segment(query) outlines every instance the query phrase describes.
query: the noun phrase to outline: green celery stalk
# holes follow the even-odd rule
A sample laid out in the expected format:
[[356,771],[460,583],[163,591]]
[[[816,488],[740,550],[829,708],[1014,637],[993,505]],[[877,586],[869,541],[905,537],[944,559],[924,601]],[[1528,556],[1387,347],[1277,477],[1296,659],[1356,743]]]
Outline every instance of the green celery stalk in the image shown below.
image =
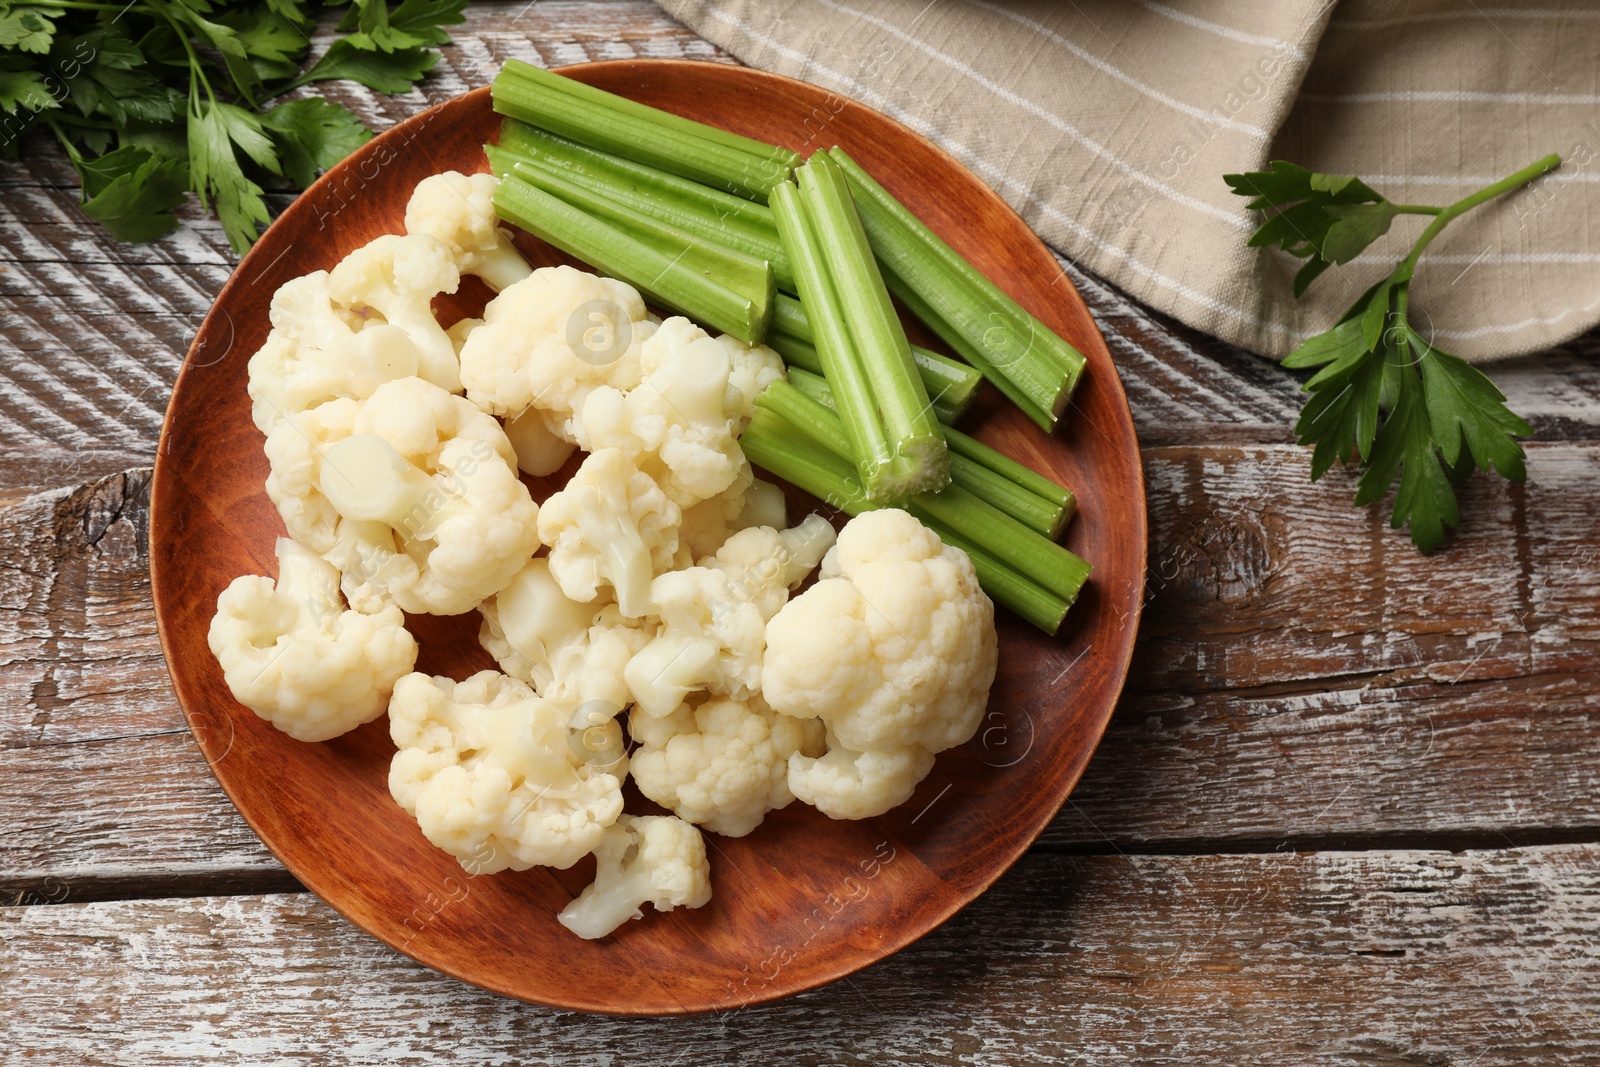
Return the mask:
[[[983,381],[983,377],[971,368],[940,354],[912,345],[911,350],[917,370],[940,423],[947,427],[964,415],[976,398]],[[820,357],[811,343],[778,331],[776,313],[765,343],[784,357],[786,363],[817,375],[823,374]]]
[[952,328],[912,289],[891,272],[885,272],[886,287],[919,319],[931,329],[963,359],[973,367],[1037,425],[1047,433],[1053,432],[1057,421],[1057,416],[1034,402],[1023,390],[1003,374],[984,354],[982,350],[970,343],[967,337]]
[[519,60],[511,59],[504,65],[519,77],[535,83],[542,83],[569,95],[648,121],[654,122],[689,137],[697,137],[734,150],[785,164],[783,177],[801,163],[800,155],[792,151],[644,104]]
[[[961,486],[951,484],[938,491],[914,494],[904,505],[920,517],[928,515],[1068,603],[1073,603],[1091,569],[1089,564],[1048,537],[1028,527]],[[837,459],[843,459],[840,450],[847,437],[838,414],[781,379],[770,384],[756,399],[756,408],[770,411],[814,446],[813,452],[829,452]],[[771,471],[784,478],[782,471]]]
[[585,86],[581,92],[572,89],[582,84],[512,58],[503,65],[492,86],[494,110],[582,143],[762,202],[774,185],[787,179],[798,157],[789,151],[751,141],[754,150],[737,143],[746,139]]
[[656,302],[751,343],[759,342],[766,325],[753,301],[609,224],[528,183],[514,178],[499,182],[493,201],[500,217],[603,272],[631,284]]
[[[853,462],[823,447],[768,406],[758,405],[740,443],[750,462],[852,516],[884,506],[867,495],[858,478]],[[1071,604],[1001,561],[971,538],[959,534],[930,514],[918,518],[949,542],[968,552],[983,588],[995,601],[1051,635],[1055,634]]]
[[674,258],[683,265],[715,280],[754,303],[764,334],[771,317],[775,294],[773,272],[768,261],[729,247],[704,240],[692,233],[676,229],[658,218],[642,213],[605,196],[567,181],[560,172],[525,163],[518,163],[508,178],[528,182],[590,215],[602,220],[636,240]]
[[679,202],[685,207],[723,220],[729,225],[776,240],[776,226],[769,206],[682,177],[676,174],[581,144],[509,117],[502,120],[497,148],[580,174],[611,187],[624,186],[634,188],[657,199]]
[[1041,587],[930,516],[918,515],[919,520],[939,534],[942,540],[965,551],[974,565],[980,584],[991,597],[1051,636],[1056,635],[1072,603]]
[[774,332],[782,332],[809,344],[814,344],[814,335],[804,308],[798,299],[780,293],[774,308],[773,328]]
[[[1031,491],[982,462],[956,452],[953,446],[950,454],[951,484],[961,486],[1032,529],[1054,540],[1059,536],[1072,514],[1072,509]],[[832,410],[834,406],[831,389],[823,376],[798,367],[789,367],[786,380],[794,390]],[[965,438],[978,450],[992,453],[994,464],[1015,462],[971,438]],[[1063,490],[1070,500],[1071,492]],[[946,435],[953,432],[946,426]]]
[[994,472],[1071,513],[1076,509],[1076,498],[1074,492],[962,432],[947,427],[946,434],[948,445],[952,452],[982,465]]
[[873,246],[889,274],[893,274],[972,348],[983,353],[988,366],[973,364],[1008,380],[1038,408],[1058,419],[1086,364],[1082,355],[1012,299],[935,234],[837,146],[828,154],[845,172]]
[[766,227],[695,199],[679,196],[673,191],[642,184],[599,167],[571,167],[547,154],[525,153],[495,145],[484,146],[492,170],[501,178],[519,166],[547,172],[603,201],[651,217],[675,229],[771,263],[776,285],[791,291],[794,287],[792,271],[767,208],[743,199],[736,202],[767,213]]
[[862,261],[873,265],[858,224],[852,233],[853,206],[817,191],[817,172],[801,167],[811,193],[786,183],[775,188],[771,202],[782,240],[790,254],[819,357],[835,393],[863,483],[879,499],[894,500],[925,488],[935,488],[948,480],[948,465],[942,437],[901,331],[897,347],[869,293],[861,292],[880,278],[863,276]]

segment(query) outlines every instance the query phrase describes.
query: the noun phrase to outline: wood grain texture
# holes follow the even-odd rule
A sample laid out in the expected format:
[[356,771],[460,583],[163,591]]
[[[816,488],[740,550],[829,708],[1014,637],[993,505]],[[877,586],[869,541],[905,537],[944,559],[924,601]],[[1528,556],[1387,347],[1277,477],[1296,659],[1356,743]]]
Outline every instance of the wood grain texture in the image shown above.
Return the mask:
[[[0,909],[0,981],[8,992],[7,1043],[53,1063],[164,1065],[214,1059],[269,1064],[451,1063],[725,1065],[730,1063],[906,1067],[964,1064],[1100,1064],[1359,1067],[1578,1065],[1600,1061],[1600,960],[1592,934],[1600,918],[1600,848],[1579,846],[1481,852],[1389,852],[1133,858],[1030,855],[974,906],[918,944],[839,985],[776,1004],[693,1019],[611,1020],[538,1009],[462,987],[376,943],[305,894]],[[470,880],[440,895],[418,937],[447,936],[452,915],[475,904]]]
[[[1306,454],[1289,446],[1158,448],[1145,453],[1152,530],[1148,605],[1128,692],[1082,782],[1042,840],[1052,848],[1097,851],[1382,844],[1387,842],[1518,843],[1600,833],[1600,681],[1594,644],[1600,612],[1600,559],[1588,507],[1600,446],[1569,444],[1532,447],[1530,484],[1520,489],[1482,478],[1471,489],[1477,521],[1429,563],[1413,555],[1402,538],[1328,488],[1305,481]],[[7,698],[0,702],[0,777],[29,787],[0,792],[0,888],[20,893],[62,877],[75,900],[234,876],[241,887],[280,869],[217,788],[182,724],[155,641],[143,540],[145,474],[136,471],[80,490],[42,494],[0,510],[0,673]],[[1003,765],[1029,746],[1029,722],[1003,718],[974,745],[984,759]],[[1380,556],[1401,579],[1387,589],[1362,578]],[[51,596],[62,605],[94,604],[77,622],[51,613]],[[76,662],[118,665],[115,674],[76,668]],[[98,783],[88,798],[79,783],[87,776]]]

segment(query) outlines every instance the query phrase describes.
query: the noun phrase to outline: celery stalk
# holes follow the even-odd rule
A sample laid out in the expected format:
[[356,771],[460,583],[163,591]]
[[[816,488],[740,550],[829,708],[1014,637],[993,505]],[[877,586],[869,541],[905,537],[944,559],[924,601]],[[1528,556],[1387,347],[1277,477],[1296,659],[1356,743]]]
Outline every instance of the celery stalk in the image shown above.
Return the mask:
[[1032,582],[1024,575],[1009,567],[930,516],[918,515],[919,520],[939,534],[942,540],[965,551],[974,565],[980,584],[991,597],[1051,636],[1057,634],[1071,603]]
[[[749,461],[848,514],[854,515],[883,506],[865,493],[852,463],[819,444],[771,408],[758,402],[754,416],[739,441]],[[920,505],[923,500],[942,494],[919,494],[906,506],[945,540],[968,552],[983,588],[996,601],[1047,633],[1056,634],[1071,602],[1033,581],[1026,574],[998,558],[987,544],[969,530],[959,530]],[[995,536],[995,529],[968,522],[961,527],[978,525],[981,533]],[[959,504],[954,509],[959,523],[963,509]],[[1088,565],[1078,561],[1085,574]],[[1028,532],[1013,523],[1013,529]]]
[[970,343],[967,337],[952,328],[913,290],[892,273],[885,272],[886,286],[914,315],[931,329],[955,351],[960,357],[977,370],[1030,419],[1048,433],[1053,432],[1057,419],[1054,414],[1033,401],[1028,394],[1008,378],[986,357],[981,349]]
[[845,172],[873,246],[889,274],[893,274],[972,348],[982,353],[988,366],[979,368],[1008,380],[1038,408],[1057,418],[1062,412],[1084,367],[1084,358],[1076,349],[1047,328],[936,235],[837,146],[828,154]]
[[947,427],[945,432],[950,450],[954,453],[981,464],[993,472],[1070,512],[1075,511],[1076,501],[1074,492],[962,432]]
[[[984,456],[983,460],[957,452],[953,444],[950,451],[951,483],[963,487],[1030,528],[1055,540],[1073,515],[1073,505],[1052,501],[992,468],[1008,464],[1021,467],[1006,456],[963,434],[969,451]],[[792,365],[787,371],[787,382],[794,390],[827,407],[834,409],[832,390],[823,376]],[[1040,481],[1072,499],[1072,493],[1036,475]],[[945,433],[949,436],[956,432],[946,426]]]
[[495,110],[567,138],[755,200],[764,201],[773,185],[786,180],[798,158],[792,152],[750,140],[589,87],[518,60],[507,60],[493,82],[492,95]]
[[[947,427],[964,415],[974,401],[983,382],[983,377],[971,368],[940,354],[912,345],[911,349],[914,362],[939,422]],[[765,343],[779,353],[789,365],[817,375],[823,374],[820,357],[811,343],[778,331],[776,313]]]
[[[796,172],[802,202],[822,251],[822,267],[827,271],[852,343],[852,357],[863,370],[895,455],[890,468],[864,472],[869,491],[894,501],[914,492],[936,490],[949,481],[946,445],[914,362],[906,335],[885,287],[843,172],[826,154],[820,153]],[[830,342],[826,334],[818,334],[819,352]]]
[[[960,486],[951,484],[938,491],[914,494],[904,505],[920,517],[927,515],[987,552],[999,561],[1070,604],[1076,597],[1091,570],[1089,563]],[[781,379],[773,383],[757,397],[756,407],[772,414],[794,436],[802,437],[813,446],[809,454],[814,457],[826,454],[834,461],[843,461],[839,450],[846,437],[837,414]],[[773,474],[788,478],[784,472],[769,467]],[[791,441],[792,447],[803,449],[803,443]]]
[[562,172],[519,162],[509,176],[536,186],[594,217],[600,219],[636,240],[674,258],[684,266],[713,279],[753,302],[759,321],[769,324],[775,295],[775,280],[769,262],[727,246],[704,240],[695,234],[674,228],[668,223],[566,180]]
[[688,209],[722,219],[729,225],[776,240],[776,226],[769,207],[680,176],[676,174],[584,145],[512,118],[503,119],[496,148],[566,170],[611,187],[625,186],[657,199],[676,202]]
[[599,219],[526,182],[514,179],[500,181],[493,201],[500,217],[603,272],[635,286],[656,302],[751,343],[759,342],[766,327],[753,301]]
[[772,328],[776,332],[782,332],[809,344],[814,344],[814,336],[804,308],[797,298],[780,294],[775,304]]
[[[732,197],[741,205],[766,213],[765,222],[735,214],[702,198],[678,195],[678,190],[637,182],[632,176],[600,166],[571,166],[561,157],[537,151],[527,153],[493,144],[483,147],[493,172],[503,177],[519,166],[549,173],[601,201],[645,215],[678,230],[771,263],[776,285],[792,292],[794,285],[792,271],[767,207]],[[523,175],[533,181],[527,168]]]

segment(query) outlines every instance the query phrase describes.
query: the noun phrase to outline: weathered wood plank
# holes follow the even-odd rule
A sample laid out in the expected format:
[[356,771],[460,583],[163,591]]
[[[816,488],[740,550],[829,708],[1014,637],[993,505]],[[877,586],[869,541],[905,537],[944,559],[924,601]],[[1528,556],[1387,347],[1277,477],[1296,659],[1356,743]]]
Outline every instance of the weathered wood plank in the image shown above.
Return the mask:
[[[725,1064],[734,1062],[874,1065],[1073,1063],[1339,1065],[1593,1063],[1600,1059],[1600,959],[1592,940],[1600,915],[1600,847],[1580,846],[1462,853],[1404,852],[1141,857],[1030,855],[967,911],[915,946],[842,983],[777,1004],[691,1019],[629,1021],[559,1013],[497,998],[431,972],[375,942],[307,895],[170,900],[0,909],[0,981],[7,990],[9,1043],[51,1062],[157,1065],[245,1055],[259,1063],[467,1062]],[[449,911],[420,936],[448,936]]]
[[[1425,561],[1379,519],[1347,507],[1347,488],[1306,483],[1303,452],[1289,447],[1154,448],[1145,455],[1152,516],[1150,599],[1128,692],[1083,783],[1044,841],[1067,849],[1253,847],[1281,842],[1326,843],[1551,841],[1600,829],[1600,550],[1594,548],[1592,514],[1600,445],[1570,444],[1533,447],[1530,483],[1519,489],[1485,478],[1472,486],[1474,521],[1443,552]],[[141,871],[156,881],[237,868],[244,880],[277,867],[221,795],[189,740],[168,688],[150,610],[145,557],[143,471],[73,490],[41,494],[0,509],[0,775],[27,786],[0,794],[0,887],[23,890],[51,876],[67,878],[78,900],[126,891]],[[989,741],[1002,762],[1026,749],[1028,723],[1015,722]]]

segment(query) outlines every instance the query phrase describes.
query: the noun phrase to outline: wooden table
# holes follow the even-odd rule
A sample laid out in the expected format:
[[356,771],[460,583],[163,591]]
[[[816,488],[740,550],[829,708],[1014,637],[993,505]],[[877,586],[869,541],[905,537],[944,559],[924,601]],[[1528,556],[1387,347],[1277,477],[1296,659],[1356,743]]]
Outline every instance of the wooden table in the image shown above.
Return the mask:
[[[354,929],[297,886],[236,815],[205,768],[171,695],[150,608],[146,557],[147,481],[167,396],[189,341],[235,261],[215,224],[200,221],[156,246],[117,246],[76,212],[72,173],[59,154],[0,169],[0,731],[0,964],[6,1063],[188,1063],[208,1056],[268,1063],[875,1063],[1555,1064],[1600,1062],[1600,488],[1600,335],[1495,370],[1496,380],[1537,428],[1525,487],[1478,477],[1465,492],[1463,529],[1437,556],[1421,558],[1380,512],[1351,509],[1352,479],[1337,473],[1312,487],[1307,454],[1289,442],[1298,382],[1274,365],[1186,330],[1074,269],[1118,362],[1143,442],[1152,529],[1148,603],[1129,689],[1086,778],[1042,841],[982,900],[918,945],[845,982],[777,1005],[706,1018],[636,1022],[563,1014],[500,999],[425,970]],[[475,3],[427,91],[440,98],[486,82],[508,55],[554,64],[630,55],[727,59],[645,2],[525,4]],[[422,98],[380,98],[341,86],[342,97],[378,128],[418,109]]]

